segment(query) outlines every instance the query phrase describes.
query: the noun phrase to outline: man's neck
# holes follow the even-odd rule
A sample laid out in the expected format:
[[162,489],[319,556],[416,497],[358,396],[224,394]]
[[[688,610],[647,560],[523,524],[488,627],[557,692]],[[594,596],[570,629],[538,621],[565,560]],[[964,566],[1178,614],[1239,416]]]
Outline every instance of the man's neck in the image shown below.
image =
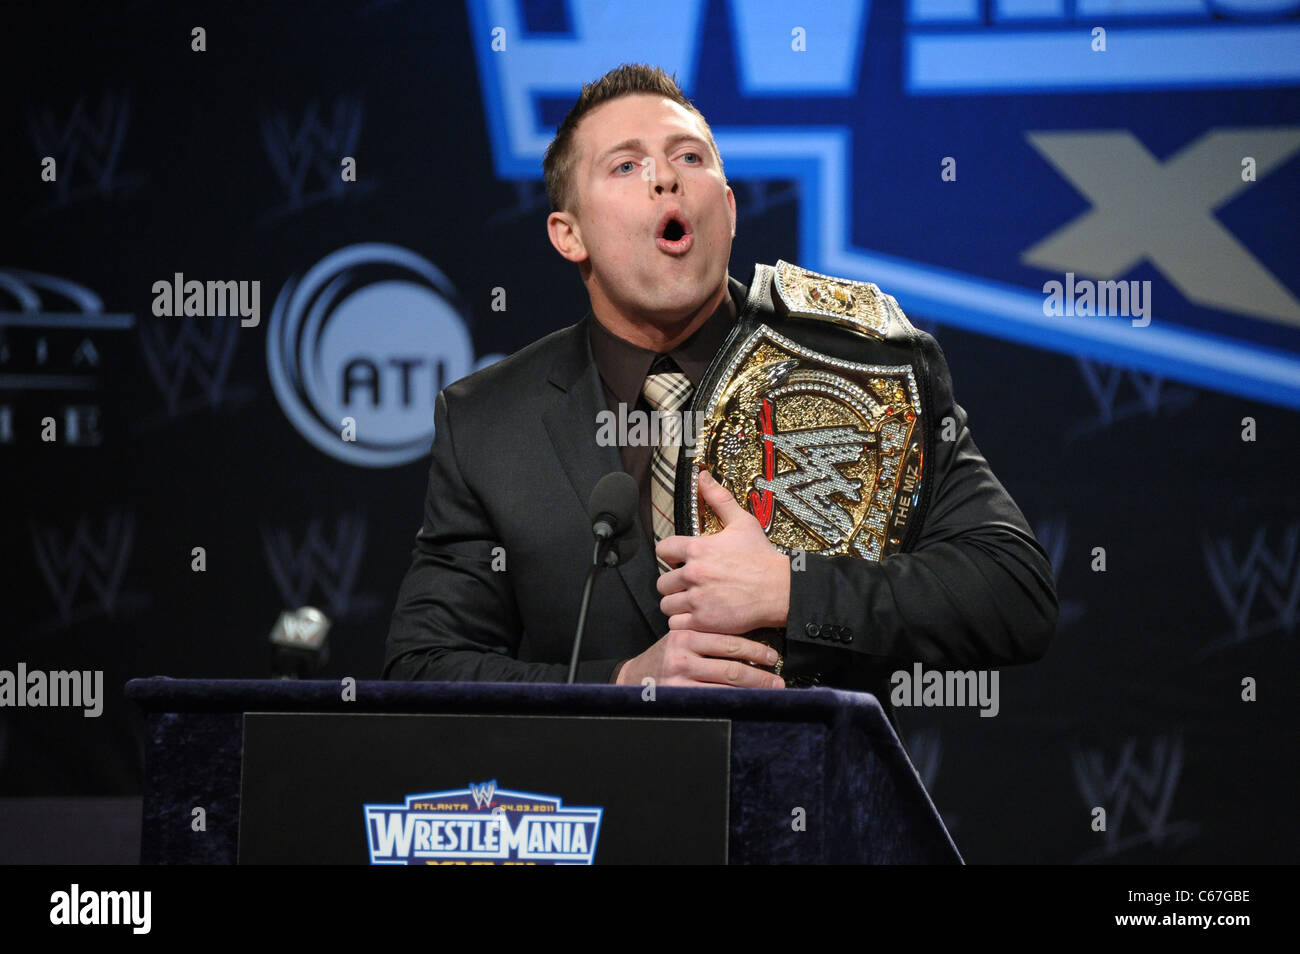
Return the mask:
[[592,314],[605,328],[618,337],[638,347],[660,354],[668,353],[690,338],[715,312],[729,292],[725,276],[720,286],[699,309],[679,320],[666,322],[656,322],[646,318],[634,318],[623,315],[606,300],[592,302]]

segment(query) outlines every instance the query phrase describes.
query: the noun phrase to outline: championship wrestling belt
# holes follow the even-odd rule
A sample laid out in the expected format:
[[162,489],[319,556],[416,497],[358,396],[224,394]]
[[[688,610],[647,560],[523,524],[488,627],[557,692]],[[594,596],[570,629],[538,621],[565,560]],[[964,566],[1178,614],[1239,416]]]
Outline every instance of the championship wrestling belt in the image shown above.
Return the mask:
[[679,535],[701,535],[720,531],[722,523],[699,498],[698,471],[705,468],[756,518],[773,545],[787,555],[851,556],[874,562],[903,548],[909,528],[918,524],[926,439],[913,342],[916,333],[893,298],[871,283],[834,278],[779,261],[775,267],[759,264],[744,309],[691,399],[695,441],[678,456],[675,525]]

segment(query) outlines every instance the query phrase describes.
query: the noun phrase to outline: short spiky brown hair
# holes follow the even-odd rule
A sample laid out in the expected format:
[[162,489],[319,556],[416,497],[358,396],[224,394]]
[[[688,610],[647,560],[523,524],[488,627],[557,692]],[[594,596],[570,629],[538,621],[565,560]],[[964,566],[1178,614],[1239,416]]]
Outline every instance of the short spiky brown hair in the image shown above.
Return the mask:
[[590,111],[600,105],[622,96],[643,93],[666,97],[681,105],[699,117],[721,170],[722,161],[708,123],[675,82],[675,72],[670,76],[658,67],[638,63],[620,65],[593,83],[584,84],[576,102],[559,126],[555,137],[548,147],[543,160],[543,170],[551,211],[577,211],[576,190],[573,184],[573,169],[576,158],[576,133],[579,122]]

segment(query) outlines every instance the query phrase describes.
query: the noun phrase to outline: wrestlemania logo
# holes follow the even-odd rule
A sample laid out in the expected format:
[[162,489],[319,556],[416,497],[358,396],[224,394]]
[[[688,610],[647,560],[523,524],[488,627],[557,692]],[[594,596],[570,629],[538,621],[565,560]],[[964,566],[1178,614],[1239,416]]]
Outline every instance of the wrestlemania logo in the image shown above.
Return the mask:
[[603,809],[598,807],[564,807],[559,797],[497,789],[495,779],[463,789],[407,796],[404,804],[364,805],[371,864],[593,864]]

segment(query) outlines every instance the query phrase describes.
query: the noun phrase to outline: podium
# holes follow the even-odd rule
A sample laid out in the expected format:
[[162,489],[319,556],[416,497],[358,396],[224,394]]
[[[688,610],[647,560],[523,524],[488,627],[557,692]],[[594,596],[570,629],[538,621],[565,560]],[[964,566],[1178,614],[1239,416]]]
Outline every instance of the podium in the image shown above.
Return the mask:
[[128,681],[125,694],[143,709],[147,722],[141,860],[143,864],[328,863],[790,863],[961,863],[962,859],[874,695],[828,689],[788,691],[511,683],[196,680],[155,677]]

